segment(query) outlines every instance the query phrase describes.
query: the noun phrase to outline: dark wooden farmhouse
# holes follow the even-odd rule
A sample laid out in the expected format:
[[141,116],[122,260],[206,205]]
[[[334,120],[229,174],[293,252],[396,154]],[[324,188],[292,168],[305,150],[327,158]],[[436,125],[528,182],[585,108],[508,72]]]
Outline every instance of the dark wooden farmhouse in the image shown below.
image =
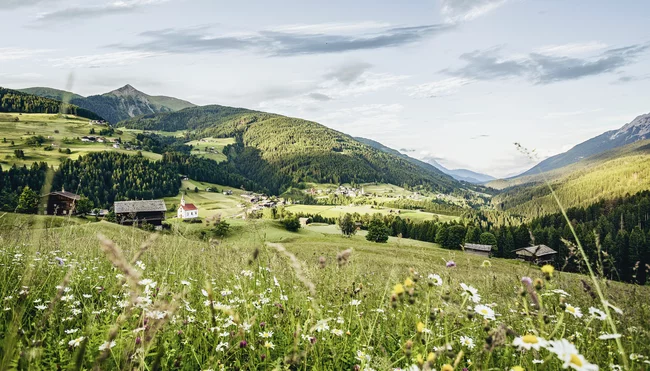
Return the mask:
[[465,242],[464,247],[465,252],[471,253],[479,255],[486,257],[489,257],[492,247],[491,245],[484,245],[478,244],[466,243]]
[[66,192],[64,188],[63,190],[49,193],[41,196],[41,212],[45,215],[69,215],[75,213],[74,209],[77,201],[81,200],[81,196],[70,192]]
[[160,226],[165,218],[166,206],[163,200],[143,200],[139,201],[119,201],[114,203],[114,211],[117,223],[127,225],[147,223],[156,226]]
[[531,262],[538,264],[553,262],[557,253],[556,251],[545,245],[538,245],[529,247],[522,248],[515,250],[518,259]]

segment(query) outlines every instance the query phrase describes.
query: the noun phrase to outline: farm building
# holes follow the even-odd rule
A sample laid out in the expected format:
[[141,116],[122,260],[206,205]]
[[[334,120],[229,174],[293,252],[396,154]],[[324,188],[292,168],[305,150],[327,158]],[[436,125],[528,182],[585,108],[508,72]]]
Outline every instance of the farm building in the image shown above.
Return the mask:
[[116,221],[120,224],[129,225],[144,223],[160,226],[165,218],[166,206],[163,200],[141,200],[139,201],[118,201],[114,203],[114,212],[116,217]]
[[181,198],[180,205],[177,212],[177,217],[183,219],[191,219],[198,218],[198,209],[195,205],[190,203],[186,203],[184,199],[184,194]]
[[44,215],[68,215],[74,212],[75,203],[82,198],[80,196],[70,192],[66,192],[64,188],[63,190],[49,193],[41,196],[42,211]]
[[492,247],[491,245],[474,244],[470,243],[465,243],[464,245],[464,249],[466,252],[475,254],[487,257],[489,257]]
[[514,251],[517,255],[518,259],[533,262],[537,264],[551,262],[555,259],[556,251],[545,245],[538,245],[529,247],[521,248]]

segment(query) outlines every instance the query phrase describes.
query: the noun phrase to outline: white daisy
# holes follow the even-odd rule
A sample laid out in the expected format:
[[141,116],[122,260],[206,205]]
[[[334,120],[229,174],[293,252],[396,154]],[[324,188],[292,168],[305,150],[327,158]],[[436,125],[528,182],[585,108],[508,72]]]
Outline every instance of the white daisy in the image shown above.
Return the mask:
[[621,338],[621,334],[604,334],[599,336],[599,339],[604,340],[608,340],[617,339]]
[[566,307],[565,311],[571,314],[575,317],[577,318],[581,318],[583,315],[580,308],[579,307],[575,307],[571,305],[567,304]]
[[495,320],[495,312],[489,307],[485,305],[477,305],[473,308],[475,312],[481,315],[486,319],[491,320]]
[[547,349],[558,356],[558,358],[564,362],[563,367],[564,369],[570,367],[579,371],[596,371],[600,368],[598,366],[590,363],[580,354],[574,345],[565,339],[549,342]]
[[68,342],[68,345],[71,347],[77,347],[81,344],[84,339],[84,338],[82,335],[81,337],[74,339]]
[[441,277],[437,274],[429,274],[428,278],[431,282],[432,280],[433,285],[437,286],[441,286],[443,283],[443,281]]
[[333,329],[332,328],[331,333],[337,336],[342,336],[344,332],[342,331],[344,330],[337,329]]
[[601,310],[594,307],[590,307],[589,310],[589,312],[592,317],[600,320],[603,321],[607,318],[606,313]]
[[109,342],[111,343],[107,342],[106,342],[101,345],[100,345],[98,349],[101,351],[105,351],[104,350],[113,348],[116,344],[116,342],[114,341]]
[[518,337],[513,341],[513,345],[518,347],[520,349],[525,349],[527,350],[534,349],[538,351],[543,347],[544,347],[549,343],[544,339],[531,334]]
[[463,336],[462,337],[461,335],[460,340],[461,345],[465,346],[469,349],[473,349],[475,346],[473,339],[469,337]]

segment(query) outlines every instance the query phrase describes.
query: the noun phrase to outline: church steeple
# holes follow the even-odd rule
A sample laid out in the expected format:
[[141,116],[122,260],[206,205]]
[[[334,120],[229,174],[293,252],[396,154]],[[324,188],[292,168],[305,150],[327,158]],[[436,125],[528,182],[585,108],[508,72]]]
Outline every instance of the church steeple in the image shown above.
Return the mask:
[[180,206],[185,206],[184,193],[181,198],[180,204],[182,205]]

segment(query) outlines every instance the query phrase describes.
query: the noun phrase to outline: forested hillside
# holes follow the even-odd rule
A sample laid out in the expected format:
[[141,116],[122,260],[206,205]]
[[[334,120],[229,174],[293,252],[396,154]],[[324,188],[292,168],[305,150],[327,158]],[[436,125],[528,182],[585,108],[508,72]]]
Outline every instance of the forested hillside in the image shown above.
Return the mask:
[[177,112],[143,116],[121,122],[120,126],[135,129],[160,130],[168,131],[191,130],[190,136],[195,139],[206,137],[237,137],[237,144],[227,147],[224,151],[228,157],[247,178],[260,184],[268,184],[270,189],[281,191],[290,185],[305,182],[327,183],[368,182],[382,182],[413,187],[421,186],[431,190],[449,193],[463,189],[463,185],[434,168],[423,168],[401,157],[375,149],[356,140],[349,136],[316,123],[304,120],[238,108],[218,106],[205,106],[185,109]]
[[527,184],[510,188],[493,198],[493,204],[500,210],[505,210],[511,213],[531,217],[554,213],[559,210],[557,204],[543,180],[544,176],[550,181],[564,207],[586,206],[604,199],[612,199],[650,189],[650,141],[646,140],[630,144],[626,146],[585,159],[575,164],[540,175],[527,177]]
[[4,88],[0,87],[0,112],[36,113],[56,114],[57,113],[70,114],[94,120],[102,119],[102,117],[93,112],[75,105],[63,103],[59,101]]

